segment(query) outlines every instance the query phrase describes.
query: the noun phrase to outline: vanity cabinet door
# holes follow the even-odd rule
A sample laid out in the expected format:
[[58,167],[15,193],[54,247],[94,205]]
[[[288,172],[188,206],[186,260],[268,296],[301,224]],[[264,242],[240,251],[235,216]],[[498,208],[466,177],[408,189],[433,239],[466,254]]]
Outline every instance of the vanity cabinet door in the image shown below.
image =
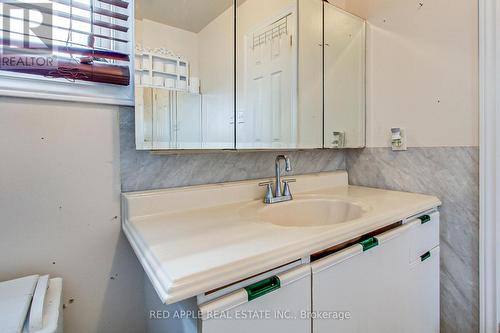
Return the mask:
[[311,307],[311,279],[310,266],[306,265],[288,272],[275,276],[234,292],[230,294],[209,302],[200,306],[202,317],[199,328],[202,333],[274,333],[278,332],[295,333],[311,333],[311,327],[310,318],[301,315],[310,313]]
[[412,262],[420,259],[421,256],[439,245],[440,221],[440,213],[436,211],[431,213],[421,215],[414,219],[408,222],[416,225],[412,230],[412,236],[410,252],[410,259]]
[[312,263],[312,284],[313,312],[315,316],[313,320],[313,333],[350,333],[369,332],[374,333],[405,332],[407,309],[407,303],[406,288],[408,284],[409,268],[409,232],[410,226],[404,226],[377,236],[367,241]]
[[409,300],[409,323],[407,332],[412,333],[439,333],[440,329],[440,315],[439,317],[440,305],[439,291],[440,285],[440,270],[439,247],[437,247],[424,254],[416,261],[411,264],[410,271],[410,282],[411,288],[409,288],[410,295]]

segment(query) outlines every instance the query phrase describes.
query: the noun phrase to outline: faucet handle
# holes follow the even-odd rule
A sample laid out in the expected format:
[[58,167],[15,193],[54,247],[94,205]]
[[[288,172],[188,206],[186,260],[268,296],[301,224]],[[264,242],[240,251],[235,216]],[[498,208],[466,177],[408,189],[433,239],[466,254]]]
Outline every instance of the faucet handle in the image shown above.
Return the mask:
[[259,183],[259,186],[266,186],[266,192],[264,200],[265,203],[271,203],[271,202],[273,198],[273,192],[272,187],[273,181],[265,181],[267,182],[263,182]]
[[291,193],[289,185],[289,183],[293,183],[296,182],[296,179],[284,179],[283,182],[284,183],[283,196],[292,196]]

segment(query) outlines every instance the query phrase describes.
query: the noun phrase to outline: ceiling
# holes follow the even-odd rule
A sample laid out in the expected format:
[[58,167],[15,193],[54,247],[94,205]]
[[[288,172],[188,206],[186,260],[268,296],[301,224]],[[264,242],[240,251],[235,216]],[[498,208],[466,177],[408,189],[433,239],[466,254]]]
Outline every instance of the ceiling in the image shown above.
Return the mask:
[[200,32],[201,30],[233,4],[233,0],[137,0],[135,3],[135,11],[136,19],[147,19],[196,33]]

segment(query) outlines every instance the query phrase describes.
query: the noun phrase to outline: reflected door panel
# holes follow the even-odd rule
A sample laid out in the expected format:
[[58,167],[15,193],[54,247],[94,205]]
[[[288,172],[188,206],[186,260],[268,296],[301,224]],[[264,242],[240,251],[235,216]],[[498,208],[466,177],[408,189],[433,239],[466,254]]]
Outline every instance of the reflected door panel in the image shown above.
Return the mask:
[[177,149],[203,149],[202,141],[203,139],[202,130],[202,111],[201,96],[196,94],[183,93],[179,92],[177,95],[177,112],[176,116],[177,132]]
[[297,148],[297,81],[298,73],[297,62],[298,54],[297,31],[297,1],[278,1],[246,0],[238,3],[237,14],[237,148],[244,149],[264,149]]
[[176,131],[175,108],[176,101],[175,100],[175,95],[170,91],[162,89],[151,89],[153,93],[153,103],[152,107],[153,111],[153,149],[171,149],[176,147]]
[[153,149],[153,114],[152,105],[153,107],[152,97],[153,97],[151,88],[135,87],[135,120],[136,142],[136,148],[147,150]]
[[[291,13],[276,22],[256,30],[247,36],[246,58],[248,59],[248,79],[249,97],[245,109],[250,111],[249,118],[255,119],[250,137],[256,146],[282,148],[293,144],[291,134],[292,118],[296,116],[293,109],[292,96],[292,75],[294,47],[292,41],[293,36],[287,32],[293,30],[290,26]],[[273,37],[268,34],[275,34]]]

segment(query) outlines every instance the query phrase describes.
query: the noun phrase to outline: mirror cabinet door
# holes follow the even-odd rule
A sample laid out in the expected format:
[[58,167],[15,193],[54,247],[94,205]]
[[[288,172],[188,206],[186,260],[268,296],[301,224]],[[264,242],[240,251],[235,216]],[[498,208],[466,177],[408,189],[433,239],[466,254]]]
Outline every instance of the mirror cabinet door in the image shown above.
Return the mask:
[[365,24],[364,20],[326,2],[324,2],[324,34],[325,38],[324,57],[324,148],[357,148],[365,146]]
[[136,123],[136,137],[137,149],[159,150],[186,149],[297,149],[364,147],[365,143],[365,21],[322,0],[236,0],[236,12],[232,0],[136,0],[136,53],[135,57]]
[[298,69],[299,73],[298,88],[298,106],[299,104],[298,131],[299,141],[298,148],[323,148],[323,38],[323,0],[298,0],[299,20],[299,56]]
[[135,0],[135,41],[136,45],[135,64],[136,120],[136,149],[158,150],[167,149],[235,149],[234,91],[234,8],[232,0],[219,0],[215,1],[197,0],[182,1],[174,0]]
[[[236,95],[237,149],[273,149],[318,148],[322,147],[321,129],[322,123],[321,86],[322,38],[322,0],[301,1],[301,9],[297,0],[238,0],[236,14],[236,83],[237,91]],[[300,12],[305,20],[300,20]],[[299,22],[304,23],[299,28]]]

